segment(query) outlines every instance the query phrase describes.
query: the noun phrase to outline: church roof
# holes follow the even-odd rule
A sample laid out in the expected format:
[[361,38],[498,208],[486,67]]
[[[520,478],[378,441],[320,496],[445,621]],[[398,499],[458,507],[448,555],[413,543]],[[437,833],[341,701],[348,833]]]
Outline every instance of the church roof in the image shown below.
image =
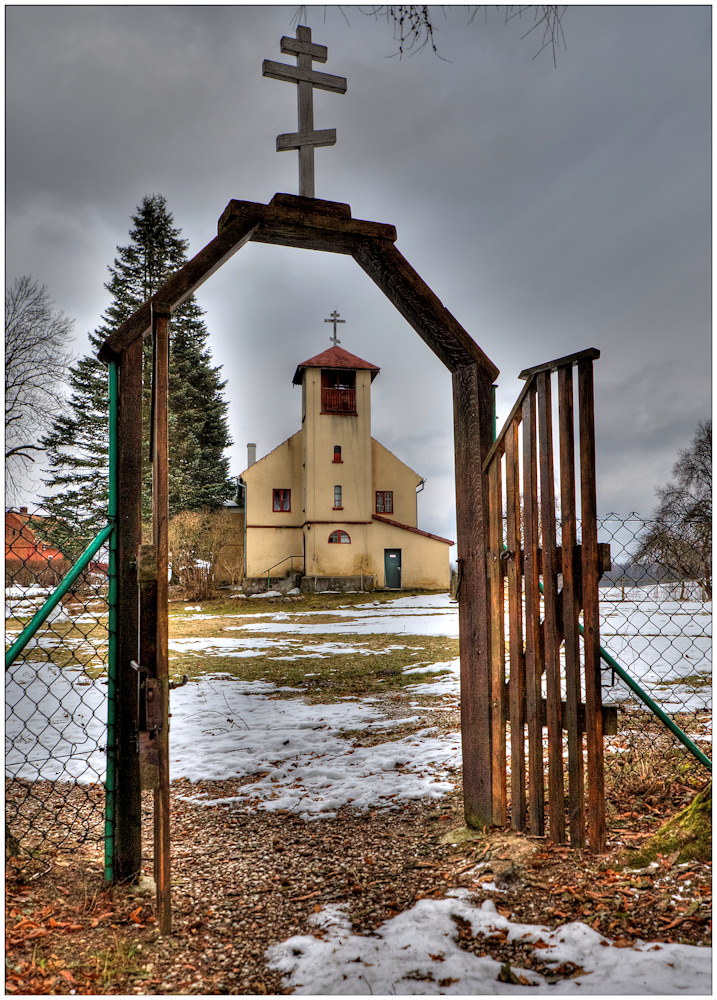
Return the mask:
[[359,370],[370,370],[372,381],[381,369],[361,359],[338,346],[333,346],[323,352],[299,365],[293,378],[293,384],[301,385],[304,369],[309,368],[325,368]]

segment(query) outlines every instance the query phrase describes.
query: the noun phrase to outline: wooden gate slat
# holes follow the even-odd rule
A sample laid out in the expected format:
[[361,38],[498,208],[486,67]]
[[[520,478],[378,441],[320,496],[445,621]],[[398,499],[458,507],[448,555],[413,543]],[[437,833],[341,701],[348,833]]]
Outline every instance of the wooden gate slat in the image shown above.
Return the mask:
[[503,549],[502,508],[502,480],[500,459],[496,458],[488,469],[489,491],[490,600],[491,614],[491,710],[492,752],[492,799],[493,823],[502,827],[506,821],[507,801],[506,762],[505,698],[504,694],[505,682],[504,585],[502,558]]
[[558,843],[565,843],[565,824],[560,675],[560,641],[557,612],[557,581],[554,470],[553,464],[551,376],[549,371],[542,371],[536,377],[538,392],[538,414],[540,449],[540,495],[544,613],[543,631],[545,648],[549,777],[548,786],[548,802],[551,839]]
[[521,541],[520,514],[519,435],[520,415],[514,419],[506,437],[506,513],[507,517],[506,540],[509,556],[507,565],[509,621],[509,694],[511,749],[511,825],[514,830],[524,831],[526,822],[525,765],[525,673],[523,647]]
[[586,707],[588,804],[589,808],[588,823],[589,842],[592,850],[601,854],[606,849],[606,826],[604,789],[603,728],[599,647],[598,587],[600,575],[598,557],[595,464],[594,402],[592,360],[585,360],[578,363],[579,424],[582,534],[582,582],[584,622],[585,703]]
[[526,716],[529,745],[529,816],[531,834],[540,836],[544,834],[544,761],[540,712],[542,699],[541,682],[543,667],[540,638],[539,554],[536,430],[536,391],[533,383],[522,404],[523,451],[524,538],[524,553],[526,644],[525,664],[526,686]]
[[579,725],[579,708],[581,699],[580,670],[580,651],[578,621],[579,606],[578,591],[579,580],[575,579],[576,531],[575,460],[573,396],[573,366],[561,367],[558,372],[559,427],[562,545],[562,618],[565,647],[566,721],[568,749],[569,823],[571,846],[585,847],[583,738]]

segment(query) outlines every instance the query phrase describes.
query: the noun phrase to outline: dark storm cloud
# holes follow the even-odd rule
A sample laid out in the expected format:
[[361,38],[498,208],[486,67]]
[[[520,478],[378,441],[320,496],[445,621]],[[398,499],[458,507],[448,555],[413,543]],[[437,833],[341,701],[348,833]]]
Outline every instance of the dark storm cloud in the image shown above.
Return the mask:
[[[468,26],[464,7],[435,8],[440,60],[428,52],[398,61],[388,27],[346,7],[349,25],[337,8],[308,8],[315,40],[330,47],[325,71],[348,77],[347,95],[316,93],[316,128],[337,127],[338,144],[316,152],[317,196],[350,203],[355,216],[397,224],[400,250],[499,367],[498,416],[505,417],[520,387],[516,374],[523,368],[588,346],[600,348],[596,382],[600,507],[647,510],[710,404],[710,8],[693,6],[568,7],[557,70],[534,34],[521,41],[532,20],[503,24],[499,12]],[[18,7],[6,8],[7,264],[9,277],[30,271],[77,322],[78,337],[96,326],[109,298],[102,287],[117,246],[126,242],[130,216],[145,193],[163,192],[194,254],[214,236],[217,219],[230,198],[268,202],[276,191],[296,191],[296,154],[274,152],[276,134],[296,128],[295,88],[260,76],[262,58],[280,59],[279,37],[292,33],[293,6]],[[450,380],[442,366],[350,259],[251,244],[202,287],[197,298],[206,311],[214,355],[228,379],[235,473],[245,466],[245,441],[258,440],[261,455],[299,428],[299,399],[290,382],[297,363],[328,344],[324,318],[336,306],[348,322],[340,334],[344,346],[383,368],[374,386],[374,435],[430,481],[421,499],[422,527],[453,536]]]

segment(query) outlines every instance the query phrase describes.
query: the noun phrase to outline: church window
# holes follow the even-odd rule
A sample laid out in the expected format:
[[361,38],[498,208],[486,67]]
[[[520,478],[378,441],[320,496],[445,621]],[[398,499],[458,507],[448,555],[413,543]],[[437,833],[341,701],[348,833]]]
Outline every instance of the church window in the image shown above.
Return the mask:
[[393,513],[393,491],[376,491],[376,513]]
[[334,509],[342,509],[342,488],[339,484],[334,487]]
[[273,489],[273,512],[289,512],[291,509],[291,489]]
[[334,447],[333,462],[336,463],[342,463],[341,445],[335,445]]
[[343,543],[350,544],[351,540],[347,532],[342,530],[334,530],[330,535],[328,541],[330,543]]

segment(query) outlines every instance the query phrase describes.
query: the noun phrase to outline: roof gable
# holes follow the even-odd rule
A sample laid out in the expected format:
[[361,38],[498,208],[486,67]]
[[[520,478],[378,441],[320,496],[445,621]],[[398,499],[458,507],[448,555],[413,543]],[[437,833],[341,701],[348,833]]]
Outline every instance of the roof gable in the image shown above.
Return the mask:
[[372,381],[381,369],[361,359],[338,346],[333,346],[323,352],[299,365],[293,378],[293,384],[301,385],[304,370],[308,368],[325,368],[359,370],[367,370],[371,372]]

